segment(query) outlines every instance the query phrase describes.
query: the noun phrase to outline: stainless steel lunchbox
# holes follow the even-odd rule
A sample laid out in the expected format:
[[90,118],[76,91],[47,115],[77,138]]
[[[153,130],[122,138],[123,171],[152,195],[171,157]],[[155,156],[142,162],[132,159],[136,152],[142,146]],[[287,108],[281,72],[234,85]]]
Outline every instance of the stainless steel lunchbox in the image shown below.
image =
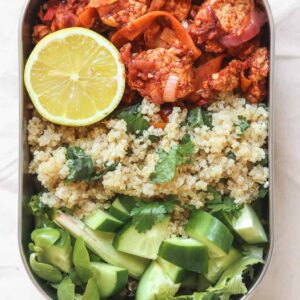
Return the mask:
[[[19,109],[20,124],[19,129],[19,186],[19,221],[18,236],[20,253],[26,270],[33,283],[36,287],[46,299],[57,299],[55,292],[34,275],[30,269],[28,259],[29,255],[28,244],[30,240],[30,236],[33,226],[33,219],[30,214],[28,207],[28,203],[30,198],[34,193],[36,183],[33,176],[28,173],[28,167],[30,159],[29,147],[27,141],[27,125],[29,117],[26,106],[30,101],[24,85],[23,74],[25,63],[33,47],[31,34],[41,0],[27,0],[21,15],[19,31],[19,88],[20,92]],[[260,274],[250,289],[248,294],[242,297],[241,300],[253,299],[252,295],[262,281],[266,273],[270,263],[273,251],[274,243],[274,215],[273,211],[274,160],[274,147],[273,104],[273,84],[274,62],[274,25],[270,7],[267,0],[262,0],[261,2],[265,8],[269,21],[269,32],[267,37],[270,41],[266,41],[270,48],[271,58],[271,66],[269,84],[269,110],[270,114],[269,127],[269,151],[270,173],[269,201],[266,206],[268,207],[269,231],[270,242],[265,264],[260,270]]]

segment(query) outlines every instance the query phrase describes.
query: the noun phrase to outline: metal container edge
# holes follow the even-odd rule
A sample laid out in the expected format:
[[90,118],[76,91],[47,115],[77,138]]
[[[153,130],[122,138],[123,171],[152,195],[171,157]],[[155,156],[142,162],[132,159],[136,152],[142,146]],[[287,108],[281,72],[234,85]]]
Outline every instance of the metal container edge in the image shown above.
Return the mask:
[[[24,218],[24,210],[23,212],[24,200],[23,190],[24,184],[24,151],[23,147],[24,139],[24,132],[26,129],[24,126],[24,83],[23,79],[24,59],[24,45],[23,34],[25,15],[32,1],[33,0],[26,0],[20,18],[18,37],[19,49],[19,145],[18,188],[18,243],[20,255],[21,257],[27,273],[34,285],[45,298],[50,300],[52,299],[46,291],[42,287],[30,269],[24,249],[28,246],[23,244],[23,238],[22,233]],[[259,276],[254,284],[249,291],[247,295],[243,296],[240,300],[250,300],[251,297],[262,282],[269,267],[272,259],[274,244],[274,162],[274,111],[273,90],[274,70],[275,48],[275,33],[274,22],[270,6],[267,0],[263,0],[262,2],[267,12],[270,30],[270,66],[269,89],[269,126],[268,149],[270,165],[269,168],[270,179],[269,192],[269,249],[265,264]]]

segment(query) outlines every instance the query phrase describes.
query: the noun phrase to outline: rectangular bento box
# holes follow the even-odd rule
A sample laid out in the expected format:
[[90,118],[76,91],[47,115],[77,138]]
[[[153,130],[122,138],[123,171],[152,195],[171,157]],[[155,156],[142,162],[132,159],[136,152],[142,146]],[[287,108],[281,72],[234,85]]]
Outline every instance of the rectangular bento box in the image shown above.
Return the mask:
[[[28,168],[30,157],[29,147],[27,141],[27,127],[29,116],[26,106],[30,101],[24,85],[23,75],[25,63],[33,47],[32,40],[32,29],[41,1],[39,0],[26,0],[26,2],[20,18],[19,37],[19,88],[20,92],[19,97],[19,156],[19,227],[18,236],[20,252],[25,268],[34,285],[46,299],[57,299],[56,295],[53,290],[33,274],[29,266],[28,258],[29,254],[28,244],[30,241],[30,234],[33,228],[33,219],[28,208],[28,203],[35,190],[36,183],[33,175],[29,175]],[[264,266],[260,268],[260,272],[251,288],[249,290],[248,294],[239,298],[242,300],[250,299],[254,292],[262,281],[266,273],[270,263],[273,251],[274,237],[273,190],[274,180],[274,144],[273,109],[274,105],[273,98],[274,51],[274,25],[270,7],[267,0],[260,0],[267,11],[269,28],[266,36],[270,51],[270,65],[269,88],[268,98],[269,112],[269,137],[268,139],[270,180],[269,191],[269,201],[266,203],[265,216],[269,221],[269,246],[266,254]]]

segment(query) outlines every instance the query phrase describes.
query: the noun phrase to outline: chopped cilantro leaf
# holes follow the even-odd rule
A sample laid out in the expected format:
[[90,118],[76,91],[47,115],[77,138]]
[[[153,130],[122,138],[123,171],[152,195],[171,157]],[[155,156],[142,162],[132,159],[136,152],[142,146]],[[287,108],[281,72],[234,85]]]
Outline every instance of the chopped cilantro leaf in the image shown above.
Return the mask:
[[32,196],[30,201],[29,204],[32,214],[35,218],[35,228],[50,227],[55,227],[55,225],[51,220],[51,216],[54,210],[50,208],[40,201],[41,194],[37,194]]
[[194,153],[195,149],[194,145],[191,141],[189,135],[185,135],[183,138],[181,143],[173,147],[167,152],[161,149],[160,148],[158,152],[159,156],[159,160],[156,166],[154,171],[151,176],[151,181],[154,183],[163,183],[170,182],[174,177],[176,173],[176,168],[179,166],[190,162],[190,156]]
[[106,174],[111,171],[115,170],[119,163],[114,163],[110,165],[105,164],[105,169],[102,173],[97,173],[94,166],[90,155],[87,155],[84,150],[79,147],[74,147],[68,146],[66,157],[68,161],[67,165],[69,169],[69,174],[64,183],[69,183],[73,181],[95,181],[100,179]]
[[250,126],[246,118],[242,116],[238,116],[238,118],[240,122],[237,126],[240,128],[240,135],[242,135]]
[[207,191],[213,195],[213,200],[209,203],[217,204],[222,203],[222,197],[221,193],[216,190],[216,189],[211,186],[208,186]]
[[146,120],[138,110],[139,104],[136,105],[124,108],[116,112],[116,118],[121,119],[123,119],[127,124],[127,131],[130,133],[140,135],[143,131],[147,130],[150,126],[149,122]]
[[188,111],[187,118],[186,120],[188,125],[193,128],[200,127],[202,127],[204,124],[205,126],[202,114],[202,110],[201,107],[198,107],[194,109]]
[[183,158],[189,156],[190,156],[194,153],[195,149],[195,147],[193,143],[191,141],[190,135],[186,134],[185,134],[181,142],[178,146],[178,155],[182,157]]
[[202,113],[203,118],[204,122],[204,123],[207,127],[211,129],[213,128],[212,119],[212,113],[207,111],[208,110],[203,110]]
[[230,150],[227,154],[227,156],[226,154],[227,158],[229,158],[235,160],[236,160],[236,156],[234,152]]
[[83,180],[89,180],[93,178],[96,174],[94,166],[91,157],[84,152],[84,150],[79,147],[73,147],[69,146],[67,149],[67,153],[66,155],[67,161],[68,159],[67,165],[69,169],[69,174],[65,181],[67,183],[78,180],[80,181]]
[[257,105],[259,106],[257,107],[261,107],[265,109],[266,110],[268,110],[267,104],[265,103],[261,103]]
[[154,225],[159,223],[163,221],[165,217],[171,213],[174,209],[174,203],[170,201],[163,202],[138,202],[131,212],[131,216],[133,217],[132,222],[138,232],[141,233],[145,232],[151,229]]
[[210,211],[210,213],[215,213],[221,211],[233,214],[237,214],[240,210],[241,209],[241,205],[236,204],[234,200],[234,199],[229,196],[226,196],[222,197],[220,193],[213,189],[211,192],[213,193],[214,197],[214,199],[213,200],[208,202],[207,207]]
[[268,193],[268,189],[263,187],[264,186],[260,186],[258,196],[259,199],[262,199],[266,197]]
[[264,167],[267,167],[269,162],[269,159],[267,154],[266,154],[265,158],[258,162],[256,165],[260,165]]
[[149,135],[149,139],[152,143],[156,143],[159,142],[160,138],[159,136],[151,135]]
[[174,177],[176,172],[176,168],[178,163],[177,149],[177,145],[176,147],[172,147],[169,152],[165,152],[164,150],[159,149],[158,152],[159,156],[159,160],[157,164],[156,165],[155,170],[152,174],[151,177],[151,181],[154,183],[165,183],[171,181]]

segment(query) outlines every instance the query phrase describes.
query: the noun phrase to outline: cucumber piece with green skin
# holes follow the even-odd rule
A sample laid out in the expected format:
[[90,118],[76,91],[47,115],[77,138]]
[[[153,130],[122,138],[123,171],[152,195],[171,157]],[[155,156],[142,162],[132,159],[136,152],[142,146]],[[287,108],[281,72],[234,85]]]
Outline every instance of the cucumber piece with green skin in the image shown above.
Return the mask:
[[67,273],[70,273],[72,264],[72,253],[71,238],[69,234],[67,234],[64,243],[65,244],[61,246],[57,245],[52,245],[51,247],[47,248],[43,248],[42,252],[40,253],[40,257],[41,261],[52,265]]
[[179,290],[180,284],[175,284],[171,279],[164,271],[160,265],[154,260],[147,269],[139,282],[136,293],[136,300],[162,300],[171,299],[177,292]]
[[264,229],[256,213],[253,208],[249,205],[244,205],[237,217],[233,216],[231,222],[233,228],[241,238],[247,242],[247,243],[252,244],[264,243],[268,242],[268,238]]
[[209,259],[208,264],[208,272],[204,275],[210,282],[215,283],[226,269],[231,265],[241,258],[242,256],[239,251],[234,248],[231,248],[231,249],[227,255],[219,258],[214,258]]
[[93,275],[96,280],[99,291],[100,297],[106,298],[115,295],[125,287],[128,281],[128,272],[126,269],[99,262],[91,262],[91,270]]
[[186,233],[193,238],[205,244],[208,248],[209,256],[214,257],[219,257],[223,256],[227,254],[231,248],[233,240],[233,236],[229,229],[219,220],[210,214],[202,210],[195,210],[186,226]]
[[158,263],[169,277],[171,278],[174,283],[179,283],[183,281],[184,279],[188,277],[189,273],[188,271],[163,259],[160,257],[158,257],[157,260]]
[[119,195],[118,197],[120,202],[125,209],[130,213],[136,205],[137,203],[141,201],[142,200],[138,198],[133,196],[123,195]]
[[140,233],[136,230],[135,225],[130,223],[124,226],[124,227],[115,237],[113,242],[113,246],[119,251],[134,255],[145,258],[153,260],[157,258],[158,251],[161,244],[167,234],[167,229],[169,222],[170,218],[166,217],[162,222],[156,224],[150,229],[144,233]]
[[61,281],[63,277],[59,269],[49,264],[47,264],[37,261],[37,257],[36,253],[32,253],[30,256],[29,263],[30,261],[30,266],[33,271],[39,278],[43,279],[52,283],[57,283]]
[[206,279],[204,275],[195,273],[194,272],[190,272],[190,273],[186,279],[182,282],[181,287],[182,289],[196,291],[194,290],[201,291],[205,291],[210,285],[211,287],[211,282],[210,282]]
[[130,213],[135,206],[138,201],[141,201],[136,197],[129,196],[123,195],[121,195],[116,198],[112,204],[112,205],[109,210],[109,214],[124,223],[128,222],[131,218]]
[[99,209],[98,209],[90,215],[86,217],[84,221],[86,225],[88,225],[91,229],[95,230],[97,229],[101,231],[108,232],[115,232],[122,227],[124,223],[115,218],[109,214]]
[[89,249],[100,257],[109,264],[127,269],[131,277],[138,279],[144,272],[149,263],[148,260],[143,258],[116,251],[112,244],[114,238],[114,234],[97,231],[94,231],[84,224],[83,222],[76,218],[59,211],[54,216],[53,221],[59,226],[63,228],[76,238],[80,236],[83,238],[86,245]]
[[193,271],[197,273],[206,273],[208,270],[208,254],[207,247],[203,244],[193,239],[188,239],[176,237],[174,238],[170,238],[162,242],[159,251],[159,256],[168,261],[187,270]]

